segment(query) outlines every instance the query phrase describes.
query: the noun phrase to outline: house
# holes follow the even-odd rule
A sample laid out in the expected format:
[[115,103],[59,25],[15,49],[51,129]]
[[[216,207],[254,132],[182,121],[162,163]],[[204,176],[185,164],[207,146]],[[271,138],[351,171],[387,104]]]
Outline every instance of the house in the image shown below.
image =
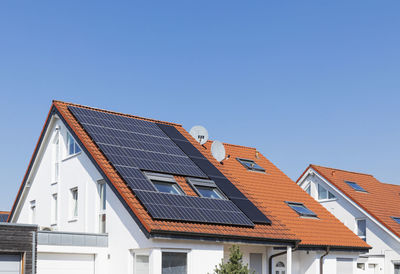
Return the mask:
[[400,274],[400,185],[394,185],[380,182],[372,175],[319,166],[315,165],[310,165],[300,177],[297,182],[305,190],[316,200],[334,215],[351,230],[372,247],[369,252],[361,255],[357,261],[357,265],[358,273],[375,273]]
[[290,274],[295,273],[355,273],[358,256],[367,252],[370,247],[284,174],[255,148],[225,144],[227,158],[220,163],[211,155],[211,141],[201,145],[179,124],[159,121],[54,100],[9,217],[9,222],[37,224],[41,229],[38,235],[37,269],[39,274],[82,273],[89,274],[124,273],[212,273],[216,265],[229,257],[229,249],[233,243],[239,245],[244,255],[244,262],[258,273]]

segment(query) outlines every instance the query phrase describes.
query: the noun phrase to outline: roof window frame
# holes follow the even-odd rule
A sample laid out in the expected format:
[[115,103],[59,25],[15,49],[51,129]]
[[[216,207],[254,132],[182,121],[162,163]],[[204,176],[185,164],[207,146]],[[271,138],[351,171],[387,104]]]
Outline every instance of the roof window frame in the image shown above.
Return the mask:
[[215,183],[214,181],[205,179],[201,179],[189,177],[186,178],[186,179],[189,184],[199,197],[209,199],[215,199],[219,200],[218,198],[214,198],[204,197],[198,190],[196,186],[207,187],[215,189],[217,193],[221,198],[220,200],[229,200],[227,197],[219,188]]
[[[305,207],[304,203],[288,201],[285,201],[286,204],[295,212],[301,217],[304,218],[308,218],[319,219],[318,215],[306,206]],[[296,206],[300,206],[306,209],[311,212],[312,212],[312,214],[308,214],[302,213],[293,208],[291,205]]]
[[391,217],[396,223],[400,224],[400,217],[392,216]]
[[[344,180],[345,183],[355,191],[363,193],[370,193],[367,191],[361,186],[356,182],[347,180]],[[357,187],[361,189],[356,189],[353,185],[359,186]]]
[[[150,172],[143,172],[146,178],[149,180],[153,187],[156,192],[161,193],[175,195],[180,195],[184,196],[186,195],[182,188],[181,187],[175,179],[173,175],[167,174],[158,173]],[[169,193],[163,192],[158,190],[153,181],[156,181],[164,183],[173,185],[173,188],[179,193]]]
[[[261,166],[255,162],[256,161],[250,159],[237,157],[236,160],[248,170],[262,173],[266,173],[266,169]],[[261,168],[251,168],[243,162],[252,162],[256,165],[260,167]]]

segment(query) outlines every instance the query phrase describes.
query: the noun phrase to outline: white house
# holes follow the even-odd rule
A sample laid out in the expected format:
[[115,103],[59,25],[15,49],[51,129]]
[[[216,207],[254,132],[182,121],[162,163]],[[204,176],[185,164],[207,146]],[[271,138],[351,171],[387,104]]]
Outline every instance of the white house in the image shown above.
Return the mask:
[[40,227],[38,237],[37,274],[83,273],[88,274],[127,273],[177,274],[211,273],[222,260],[228,260],[231,244],[239,244],[245,261],[257,273],[289,274],[294,273],[355,273],[358,256],[368,251],[370,247],[339,221],[254,148],[225,144],[226,158],[221,162],[216,161],[210,152],[211,142],[201,145],[179,125],[62,102],[54,101],[10,214],[9,222],[36,224]]
[[357,261],[357,273],[386,274],[400,274],[400,185],[395,185],[383,183],[379,181],[371,175],[318,166],[314,165],[310,165],[299,179],[298,184],[316,200],[333,214],[351,230],[372,247],[368,253],[361,255]]

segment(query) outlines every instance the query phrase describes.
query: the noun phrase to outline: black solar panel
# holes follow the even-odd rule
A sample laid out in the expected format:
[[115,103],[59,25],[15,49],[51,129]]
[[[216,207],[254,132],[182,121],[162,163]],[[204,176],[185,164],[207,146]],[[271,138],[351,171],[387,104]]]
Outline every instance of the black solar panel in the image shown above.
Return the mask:
[[[181,148],[154,123],[91,110],[73,107],[69,107],[70,110],[132,190],[149,213],[154,219],[188,221],[204,223],[226,224],[244,226],[254,226],[251,220],[230,200],[221,200],[162,193],[158,192],[150,181],[143,175],[142,171],[154,171],[193,177],[208,178],[206,174],[193,162]],[[182,136],[187,151],[191,150],[190,154],[198,157],[202,155],[192,146],[186,144],[187,140]],[[207,162],[210,169],[214,166]]]
[[[69,106],[69,109],[77,119],[106,156],[120,173],[121,167],[137,168],[141,170],[145,170],[161,172],[180,175],[208,178],[201,170],[155,123],[147,121],[86,109]],[[132,185],[140,189],[149,190],[142,183]]]
[[180,147],[205,174],[216,183],[216,184],[232,202],[254,222],[257,223],[261,223],[270,224],[271,222],[267,217],[232,184],[217,168],[194,147],[175,127],[163,124],[158,124],[159,127]]
[[0,214],[0,222],[7,222],[7,221],[9,214]]
[[252,227],[254,225],[237,207],[234,203],[229,200],[213,199],[179,195],[155,192],[141,191],[135,191],[136,194],[147,210],[154,219],[162,219],[190,221],[203,223],[226,224]]

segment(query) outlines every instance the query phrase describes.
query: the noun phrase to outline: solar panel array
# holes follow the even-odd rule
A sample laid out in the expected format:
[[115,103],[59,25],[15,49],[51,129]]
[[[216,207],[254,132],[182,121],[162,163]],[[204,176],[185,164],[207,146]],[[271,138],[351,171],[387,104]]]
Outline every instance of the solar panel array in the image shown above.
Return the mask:
[[247,226],[251,227],[255,225],[229,200],[225,200],[206,198],[202,198],[190,196],[184,196],[157,192],[141,191],[136,191],[135,193],[154,219],[178,220],[177,219],[184,221],[193,221],[205,223],[223,224]]
[[151,171],[202,178],[209,178],[171,138],[167,136],[164,132],[156,123],[93,110],[69,106],[69,109],[132,190],[149,213],[154,219],[175,220],[236,225],[247,226],[255,226],[238,207],[230,200],[216,200],[197,197],[193,197],[163,193],[159,193],[152,184],[144,175],[142,171]]
[[0,222],[7,222],[7,221],[9,214],[0,214]]
[[240,192],[238,188],[227,179],[218,169],[193,146],[175,127],[163,124],[158,124],[159,127],[182,149],[197,166],[199,166],[208,177],[215,182],[219,189],[221,189],[224,193],[240,210],[246,214],[249,219],[256,223],[270,224],[271,222],[244,194]]

